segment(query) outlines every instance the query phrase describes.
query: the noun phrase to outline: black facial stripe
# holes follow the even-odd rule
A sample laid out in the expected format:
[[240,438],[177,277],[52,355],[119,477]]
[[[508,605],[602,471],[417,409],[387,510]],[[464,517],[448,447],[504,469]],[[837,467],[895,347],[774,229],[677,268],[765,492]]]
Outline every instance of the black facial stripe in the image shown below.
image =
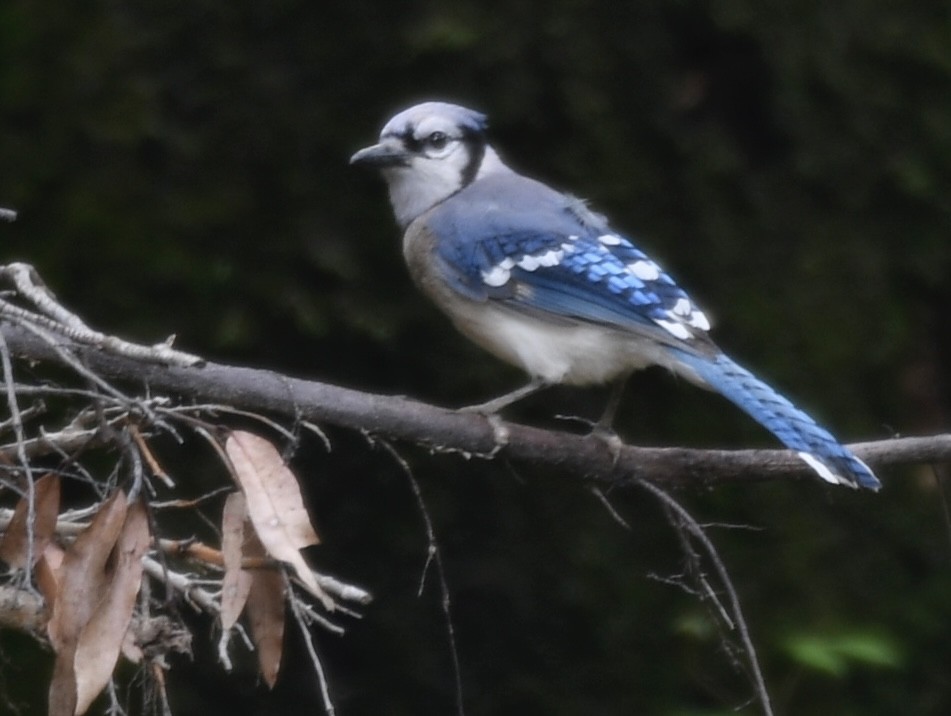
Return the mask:
[[422,142],[414,137],[412,126],[407,126],[398,136],[406,148],[412,152],[419,153],[422,148]]
[[462,170],[461,175],[462,187],[466,186],[474,180],[481,166],[485,153],[486,141],[484,136],[480,133],[470,132],[466,132],[463,136],[462,141],[465,146],[469,156],[469,161]]

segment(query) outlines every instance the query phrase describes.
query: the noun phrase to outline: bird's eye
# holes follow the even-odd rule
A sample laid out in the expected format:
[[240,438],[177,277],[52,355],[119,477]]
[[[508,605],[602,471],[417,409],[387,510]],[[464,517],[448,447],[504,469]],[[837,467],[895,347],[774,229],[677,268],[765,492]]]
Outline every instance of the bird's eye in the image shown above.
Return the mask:
[[443,149],[449,141],[449,137],[444,132],[438,131],[433,131],[426,139],[426,143],[431,147],[435,149]]

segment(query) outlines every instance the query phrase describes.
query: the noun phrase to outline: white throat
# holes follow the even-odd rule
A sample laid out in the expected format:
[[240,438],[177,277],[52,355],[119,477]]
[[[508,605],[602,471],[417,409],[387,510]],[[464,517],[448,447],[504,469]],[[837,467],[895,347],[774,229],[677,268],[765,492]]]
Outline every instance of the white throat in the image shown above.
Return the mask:
[[[390,201],[398,224],[404,228],[416,218],[463,188],[462,177],[465,166],[461,160],[468,159],[464,152],[457,152],[458,156],[437,160],[422,158],[413,159],[409,166],[384,169],[383,175],[388,184]],[[512,171],[501,160],[493,148],[487,145],[474,181],[492,174]]]

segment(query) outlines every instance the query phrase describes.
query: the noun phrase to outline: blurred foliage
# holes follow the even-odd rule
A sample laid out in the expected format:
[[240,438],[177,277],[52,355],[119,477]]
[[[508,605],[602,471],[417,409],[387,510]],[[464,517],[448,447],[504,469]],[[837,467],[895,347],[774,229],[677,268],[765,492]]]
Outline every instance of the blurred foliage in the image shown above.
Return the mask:
[[860,666],[899,667],[903,660],[893,640],[871,633],[857,633],[837,635],[815,635],[800,633],[790,638],[786,646],[790,656],[804,666],[834,677],[843,677],[849,672],[851,663]]
[[[0,6],[0,202],[21,212],[16,224],[0,226],[3,259],[32,261],[62,300],[98,327],[150,342],[175,332],[182,347],[213,357],[458,406],[515,386],[521,376],[464,342],[410,286],[381,184],[348,168],[348,155],[371,141],[390,113],[424,97],[455,100],[489,111],[496,143],[514,166],[589,198],[663,262],[716,318],[720,343],[792,395],[848,439],[948,430],[951,389],[951,21],[946,2],[891,3],[878,0],[773,4],[747,0],[604,2],[591,0],[320,3],[109,2],[39,6],[27,0],[8,0]],[[658,508],[636,493],[610,496],[632,527],[621,531],[583,486],[548,475],[406,450],[426,493],[448,565],[468,713],[732,714],[750,695],[695,599],[647,576],[680,570],[678,544]],[[712,531],[737,582],[780,713],[942,714],[951,711],[947,660],[951,638],[951,546],[932,470],[887,471],[881,496],[860,495],[797,482],[679,495],[704,519],[760,529]],[[306,444],[298,459],[324,541],[313,558],[370,588],[379,599],[344,639],[321,639],[341,714],[448,713],[453,706],[452,681],[438,596],[431,584],[416,598],[427,546],[411,494],[398,468],[356,436],[334,431],[332,454]],[[749,420],[716,398],[649,371],[633,380],[619,432],[638,443],[709,445],[773,444]],[[223,678],[210,669],[215,650],[206,644],[193,664],[177,664],[170,677],[179,713],[314,713],[318,695],[306,667],[295,658],[272,695],[245,673]],[[15,699],[30,701],[44,689],[35,651],[18,639],[6,639],[4,677]],[[598,414],[602,392],[553,390],[514,412],[539,423],[556,413]]]

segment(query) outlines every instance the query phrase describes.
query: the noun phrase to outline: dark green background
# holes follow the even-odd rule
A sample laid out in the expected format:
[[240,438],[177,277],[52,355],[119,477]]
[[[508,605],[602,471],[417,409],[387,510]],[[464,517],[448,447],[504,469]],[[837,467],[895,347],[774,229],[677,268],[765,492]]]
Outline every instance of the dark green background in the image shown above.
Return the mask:
[[[1,259],[32,261],[62,300],[99,328],[151,343],[175,332],[181,346],[212,358],[456,406],[483,399],[515,386],[522,377],[469,345],[415,292],[406,276],[382,183],[346,164],[393,112],[421,99],[453,99],[490,113],[494,141],[513,166],[589,199],[663,263],[715,319],[717,340],[849,440],[946,431],[951,403],[951,23],[947,2],[596,2],[589,0],[481,2],[94,2],[57,5],[8,0],[0,5],[0,204],[20,211],[16,224],[0,226]],[[675,535],[645,492],[616,492],[611,499],[633,528],[624,532],[577,479],[401,448],[421,483],[443,551],[451,590],[467,714],[728,714],[750,695],[699,601],[651,576],[674,576],[684,568]],[[932,469],[882,470],[885,489],[877,496],[800,482],[679,493],[701,521],[755,526],[759,531],[712,529],[741,594],[777,708],[781,714],[945,714],[951,711],[951,543]],[[333,453],[306,439],[297,461],[324,544],[310,555],[314,562],[373,591],[377,599],[342,639],[321,633],[319,643],[340,714],[444,714],[454,710],[453,680],[435,581],[415,597],[426,554],[425,532],[406,479],[388,456],[354,435],[332,429]],[[774,444],[748,418],[717,398],[650,371],[631,382],[618,427],[634,443],[735,447]],[[319,712],[317,688],[293,638],[285,671],[273,694],[256,683],[251,663],[224,677],[200,626],[196,660],[178,659],[169,677],[176,714],[311,714]],[[5,638],[3,680],[24,713],[39,713],[50,657],[18,638]],[[554,412],[595,417],[603,397],[599,391],[553,390],[512,413],[546,425]],[[191,490],[227,476],[190,474],[188,457],[168,451]]]

